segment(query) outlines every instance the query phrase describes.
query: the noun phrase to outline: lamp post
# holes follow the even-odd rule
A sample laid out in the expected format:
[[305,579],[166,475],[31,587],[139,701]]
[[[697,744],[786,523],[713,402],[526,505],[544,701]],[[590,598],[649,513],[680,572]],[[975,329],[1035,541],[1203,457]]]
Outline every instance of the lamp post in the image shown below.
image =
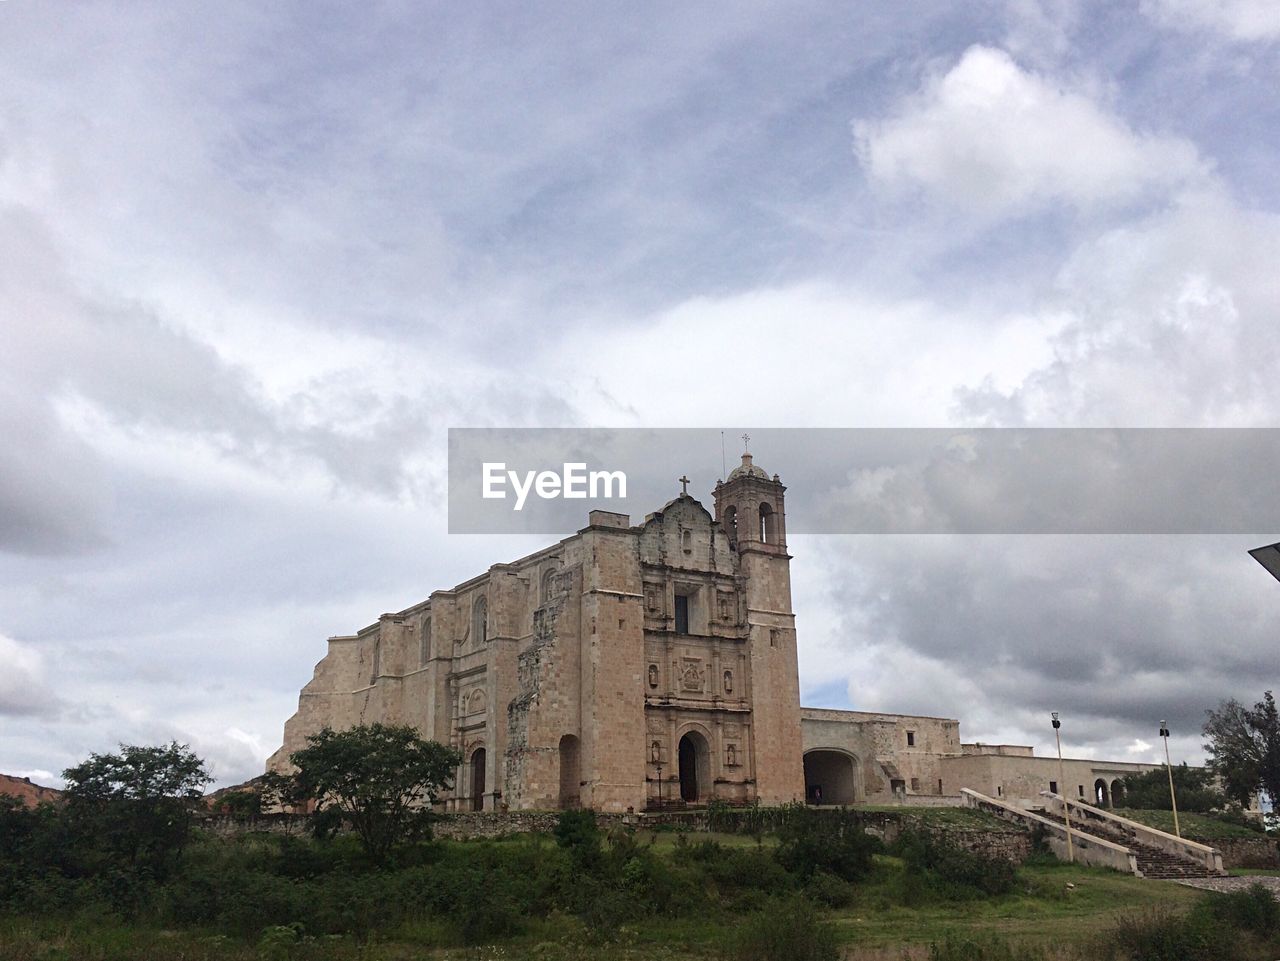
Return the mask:
[[1068,800],[1065,788],[1066,783],[1064,773],[1060,735],[1060,726],[1059,713],[1055,711],[1051,713],[1053,727],[1055,734],[1059,765],[1059,785],[1062,792],[1063,811],[1066,834],[1068,858],[1069,862],[1074,863],[1073,843]]
[[1168,744],[1168,739],[1170,735],[1166,720],[1161,720],[1159,734],[1164,742],[1167,769],[1175,834],[1180,838],[1180,832],[1178,815],[1176,803],[1176,796],[1173,779]]

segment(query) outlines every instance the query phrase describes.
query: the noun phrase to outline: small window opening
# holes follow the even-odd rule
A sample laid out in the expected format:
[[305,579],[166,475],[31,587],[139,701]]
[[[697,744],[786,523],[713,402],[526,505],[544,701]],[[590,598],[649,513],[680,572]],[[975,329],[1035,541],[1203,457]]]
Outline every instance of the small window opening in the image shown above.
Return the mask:
[[915,746],[915,732],[909,730],[906,734],[907,747]]
[[1058,794],[1058,785],[1056,781],[1049,781],[1049,789],[1051,793]]
[[475,602],[473,609],[473,636],[475,644],[481,645],[487,642],[487,601],[486,597],[480,597]]
[[916,777],[911,777],[911,790],[914,792],[919,792],[920,788],[920,780]]
[[676,633],[685,634],[689,634],[689,598],[685,595],[675,595],[675,629]]

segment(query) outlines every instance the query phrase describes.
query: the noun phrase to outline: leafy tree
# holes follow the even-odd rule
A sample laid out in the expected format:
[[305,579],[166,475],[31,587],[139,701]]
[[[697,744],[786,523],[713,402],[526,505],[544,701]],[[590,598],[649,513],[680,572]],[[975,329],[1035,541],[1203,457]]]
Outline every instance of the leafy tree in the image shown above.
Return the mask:
[[1246,807],[1254,794],[1264,794],[1274,805],[1280,802],[1280,718],[1272,691],[1266,691],[1263,698],[1251,710],[1233,699],[1222,702],[1217,710],[1208,711],[1203,730],[1206,741],[1204,746],[1209,755],[1208,767],[1222,780],[1226,796]]
[[[1217,784],[1213,773],[1206,768],[1190,767],[1184,763],[1171,769],[1177,798],[1177,804],[1180,811],[1205,813],[1226,808],[1228,800]],[[1136,809],[1171,810],[1169,775],[1163,767],[1156,770],[1126,776],[1123,780],[1123,791],[1113,793],[1114,806]]]
[[371,858],[381,864],[399,841],[429,835],[430,805],[438,801],[438,792],[451,784],[453,772],[461,761],[459,752],[420,737],[412,726],[374,723],[336,732],[328,728],[307,737],[309,746],[290,755],[297,769],[291,795],[315,799],[318,818],[338,816],[351,824]]
[[190,837],[194,811],[202,801],[202,789],[211,779],[201,759],[186,746],[173,742],[166,746],[144,746],[122,745],[118,754],[91,754],[89,759],[64,771],[66,814],[81,841],[113,858],[160,872],[180,852]]

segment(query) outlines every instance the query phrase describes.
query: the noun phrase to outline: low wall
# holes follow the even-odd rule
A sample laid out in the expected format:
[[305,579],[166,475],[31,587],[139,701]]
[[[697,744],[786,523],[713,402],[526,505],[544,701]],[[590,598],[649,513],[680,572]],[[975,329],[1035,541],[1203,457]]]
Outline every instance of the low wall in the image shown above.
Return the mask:
[[[935,823],[904,806],[900,811],[862,811],[850,808],[858,824],[866,831],[890,844],[905,831],[917,831],[946,839],[950,843],[973,852],[1021,864],[1032,852],[1032,839],[1026,831],[1013,828],[991,828]],[[527,833],[553,833],[560,817],[559,811],[454,812],[441,815],[432,825],[435,837],[453,840],[484,839]],[[706,810],[637,814],[596,814],[597,823],[606,831],[619,823],[640,830],[663,830],[697,834],[715,830],[734,834],[745,829],[745,817],[736,811],[720,817],[715,825]],[[303,836],[309,831],[309,819],[306,815],[270,814],[246,817],[219,815],[204,819],[201,827],[217,836],[230,838],[257,833]],[[817,809],[835,816],[840,808]]]
[[1212,840],[1213,846],[1220,852],[1223,866],[1228,869],[1237,868],[1280,868],[1280,841],[1274,838],[1260,836],[1256,838],[1216,838]]

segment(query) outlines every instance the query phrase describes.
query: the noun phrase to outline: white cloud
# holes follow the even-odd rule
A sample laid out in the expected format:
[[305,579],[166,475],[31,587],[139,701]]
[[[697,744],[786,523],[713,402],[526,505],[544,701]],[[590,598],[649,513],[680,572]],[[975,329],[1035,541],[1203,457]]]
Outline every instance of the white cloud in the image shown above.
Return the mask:
[[60,712],[63,703],[46,683],[43,659],[37,650],[0,633],[0,663],[5,667],[0,673],[0,716],[53,716]]
[[1206,169],[1194,146],[1185,140],[1137,132],[1088,97],[1021,68],[1005,51],[974,45],[946,74],[932,79],[894,115],[882,120],[859,120],[854,127],[857,155],[871,181],[896,193],[918,188],[944,203],[981,216],[1015,216],[1064,204],[1084,210],[1131,203],[1203,176]]
[[1198,32],[1205,29],[1214,30],[1236,41],[1266,41],[1280,37],[1280,6],[1272,0],[1142,0],[1141,7],[1143,12],[1166,27],[1186,32]]
[[1273,374],[1280,365],[1280,347],[1274,335],[1280,300],[1274,265],[1280,261],[1280,217],[1268,212],[1244,210],[1219,190],[1190,193],[1170,209],[1106,232],[1080,245],[1059,271],[1055,291],[1040,308],[1062,325],[1052,339],[1053,361],[1028,371],[1021,385],[1009,392],[985,386],[960,391],[961,418],[1001,424],[1124,426],[1271,426],[1280,407],[1280,386]]

